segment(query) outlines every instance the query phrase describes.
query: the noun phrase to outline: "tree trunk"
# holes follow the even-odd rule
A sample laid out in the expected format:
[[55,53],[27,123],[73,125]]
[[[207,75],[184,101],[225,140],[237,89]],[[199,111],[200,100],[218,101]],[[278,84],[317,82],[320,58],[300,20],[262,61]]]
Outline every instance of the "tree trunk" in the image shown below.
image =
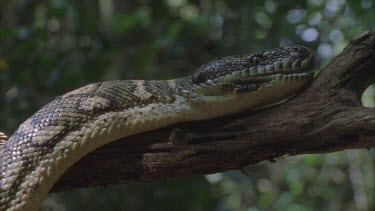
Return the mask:
[[222,118],[205,121],[179,124],[126,138],[102,147],[91,153],[73,166],[66,172],[54,187],[52,191],[61,191],[76,188],[104,186],[110,184],[151,181],[187,175],[200,175],[237,169],[266,160],[272,161],[276,158],[285,155],[293,155],[313,153],[324,153],[359,148],[370,148],[375,147],[375,119],[374,108],[367,108],[362,106],[360,100],[361,95],[366,88],[375,82],[375,32],[366,32],[357,38],[353,39],[349,45],[325,67],[321,70],[312,83],[304,92],[280,105],[256,111],[250,111]]

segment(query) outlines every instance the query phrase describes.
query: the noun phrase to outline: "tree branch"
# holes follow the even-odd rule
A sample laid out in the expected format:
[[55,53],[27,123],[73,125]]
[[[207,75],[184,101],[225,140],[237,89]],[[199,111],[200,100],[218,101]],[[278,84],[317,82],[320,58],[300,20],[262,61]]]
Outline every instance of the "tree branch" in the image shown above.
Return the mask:
[[241,169],[245,166],[265,160],[272,161],[279,156],[313,153],[324,153],[350,149],[375,147],[375,125],[374,108],[363,108],[359,99],[365,88],[375,82],[375,32],[366,32],[354,40],[319,73],[309,88],[299,95],[283,104],[258,111],[252,111],[213,120],[180,124],[133,136],[107,145],[93,152],[77,163],[65,173],[54,187],[52,191],[61,191],[76,188],[102,186],[110,184],[151,181],[186,175],[199,175],[225,171],[233,169]]

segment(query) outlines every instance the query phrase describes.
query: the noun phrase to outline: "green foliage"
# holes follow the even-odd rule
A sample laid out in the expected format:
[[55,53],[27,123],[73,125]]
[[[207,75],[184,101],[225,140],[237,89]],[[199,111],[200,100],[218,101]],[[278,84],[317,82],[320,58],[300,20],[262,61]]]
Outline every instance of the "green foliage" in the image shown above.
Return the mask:
[[[58,95],[92,82],[119,79],[162,79],[180,77],[191,73],[201,65],[214,57],[235,54],[241,54],[291,44],[303,44],[316,51],[321,63],[325,64],[348,44],[349,40],[365,30],[374,29],[374,2],[370,0],[350,1],[341,0],[267,1],[223,0],[204,0],[200,1],[184,0],[145,1],[115,0],[82,1],[64,0],[39,1],[25,0],[21,1],[2,0],[0,6],[0,129],[10,135],[19,124],[42,106]],[[351,151],[322,155],[306,155],[286,159],[282,158],[275,164],[261,163],[248,168],[249,176],[236,172],[147,184],[126,185],[111,187],[105,189],[81,190],[70,193],[55,194],[45,201],[44,207],[64,207],[68,210],[104,210],[105,206],[109,210],[279,210],[374,210],[375,150],[349,150]],[[373,106],[373,88],[363,97]]]
[[103,189],[87,189],[79,190],[67,193],[55,194],[51,194],[49,198],[44,203],[44,209],[57,209],[62,203],[66,210],[151,210],[194,210],[198,211],[213,210],[217,203],[217,197],[213,197],[210,185],[203,177],[195,177],[197,178],[173,180],[169,182],[155,182],[151,184],[143,184],[121,185],[113,186]]

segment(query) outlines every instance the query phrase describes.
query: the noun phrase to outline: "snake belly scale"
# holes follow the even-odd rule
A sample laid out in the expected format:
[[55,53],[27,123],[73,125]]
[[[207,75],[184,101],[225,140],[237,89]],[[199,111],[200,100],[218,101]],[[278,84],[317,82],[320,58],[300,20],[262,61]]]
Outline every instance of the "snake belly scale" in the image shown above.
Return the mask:
[[257,107],[265,107],[281,101],[295,94],[313,79],[315,58],[309,49],[301,46],[290,46],[247,55],[218,58],[202,66],[192,75],[182,78],[170,80],[141,80],[109,81],[90,84],[59,97],[43,107],[23,123],[9,139],[4,144],[0,145],[0,210],[37,210],[44,197],[58,179],[70,166],[88,153],[103,145],[127,136],[159,128],[176,123],[209,119]]

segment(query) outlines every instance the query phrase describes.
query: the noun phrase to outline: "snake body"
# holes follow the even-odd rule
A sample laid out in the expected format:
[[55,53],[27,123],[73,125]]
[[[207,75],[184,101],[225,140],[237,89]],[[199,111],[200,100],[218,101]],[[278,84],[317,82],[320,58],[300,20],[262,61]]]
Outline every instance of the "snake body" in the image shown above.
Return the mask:
[[70,166],[88,153],[105,144],[127,136],[155,129],[180,122],[202,120],[225,115],[256,107],[263,107],[274,104],[293,95],[313,79],[314,55],[307,48],[300,46],[291,46],[248,55],[218,58],[202,66],[192,75],[179,79],[160,81],[156,80],[110,81],[90,84],[59,97],[46,105],[24,122],[0,149],[0,210],[36,210],[45,196],[56,181]]

